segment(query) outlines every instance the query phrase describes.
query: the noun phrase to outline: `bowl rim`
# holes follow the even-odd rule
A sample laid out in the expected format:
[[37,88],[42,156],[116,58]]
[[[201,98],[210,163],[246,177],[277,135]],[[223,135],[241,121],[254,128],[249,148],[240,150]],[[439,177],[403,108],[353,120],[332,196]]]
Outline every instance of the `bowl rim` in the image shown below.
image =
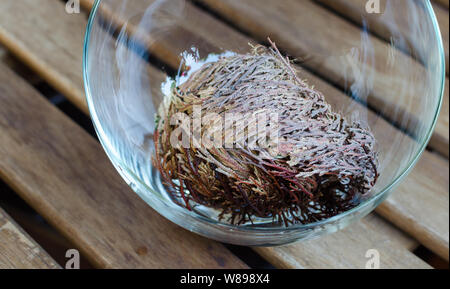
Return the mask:
[[[441,80],[441,90],[438,104],[436,108],[433,120],[423,141],[415,156],[398,176],[378,193],[372,196],[357,206],[349,210],[329,218],[311,223],[305,224],[294,224],[289,226],[271,227],[245,226],[233,225],[214,220],[188,210],[180,205],[175,208],[182,214],[186,214],[196,219],[212,225],[221,227],[226,230],[242,231],[246,232],[275,233],[290,231],[301,231],[313,229],[319,226],[324,226],[332,224],[353,214],[363,210],[369,206],[378,206],[392,191],[411,171],[417,163],[427,146],[433,134],[442,107],[446,76],[445,67],[445,56],[442,37],[438,22],[430,0],[426,0],[424,4],[433,24],[434,29],[437,34],[438,46],[440,56]],[[94,128],[107,155],[115,167],[117,165],[122,169],[126,171],[127,175],[133,178],[133,181],[153,194],[161,201],[165,201],[151,188],[144,182],[118,158],[112,155],[115,150],[113,145],[110,142],[100,123],[92,98],[90,88],[88,71],[88,50],[90,37],[96,16],[102,0],[95,0],[90,13],[84,38],[83,55],[83,76],[86,99]],[[154,208],[152,204],[144,200],[150,206]],[[131,188],[139,195],[135,188]],[[155,209],[155,212],[162,213]]]

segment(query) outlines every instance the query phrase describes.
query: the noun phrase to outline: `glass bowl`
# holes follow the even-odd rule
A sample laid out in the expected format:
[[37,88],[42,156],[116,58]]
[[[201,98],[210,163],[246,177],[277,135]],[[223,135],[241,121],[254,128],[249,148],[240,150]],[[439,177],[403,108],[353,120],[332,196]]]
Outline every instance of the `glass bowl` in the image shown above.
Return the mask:
[[[381,15],[361,14],[361,24],[347,22],[318,4],[307,0],[294,2],[270,0],[258,1],[258,7],[250,7],[255,1],[223,1],[236,5],[242,5],[254,13],[264,12],[265,6],[277,6],[267,16],[269,24],[256,30],[246,24],[247,19],[243,16],[238,24],[226,19],[233,11],[222,15],[214,9],[220,8],[222,1],[147,0],[97,0],[93,6],[86,33],[83,68],[87,99],[92,119],[101,143],[119,173],[135,192],[157,212],[185,229],[222,242],[251,246],[280,245],[307,239],[338,230],[369,213],[386,198],[414,166],[430,139],[441,106],[445,76],[443,48],[438,25],[429,1],[382,1],[384,11]],[[162,183],[159,172],[152,166],[152,156],[155,152],[153,138],[157,111],[171,79],[182,83],[187,64],[194,71],[204,60],[230,53],[248,53],[252,47],[248,43],[267,44],[267,36],[271,36],[283,52],[295,60],[301,77],[322,92],[334,111],[339,111],[348,119],[356,120],[368,126],[376,138],[379,155],[379,177],[376,184],[359,205],[347,211],[327,219],[311,223],[286,226],[270,220],[234,225],[218,218],[215,210],[198,205],[190,210],[176,203]],[[277,32],[269,31],[271,20],[279,21],[290,10],[297,11],[299,18],[290,19],[288,28]]]

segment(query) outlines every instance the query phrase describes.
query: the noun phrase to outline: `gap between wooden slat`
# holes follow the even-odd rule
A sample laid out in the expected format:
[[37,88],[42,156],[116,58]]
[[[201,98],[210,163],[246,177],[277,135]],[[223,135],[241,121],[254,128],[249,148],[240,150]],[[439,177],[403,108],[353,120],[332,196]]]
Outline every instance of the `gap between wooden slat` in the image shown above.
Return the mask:
[[[384,10],[379,14],[370,14],[366,12],[366,3],[368,2],[357,0],[313,0],[327,7],[334,13],[338,13],[342,17],[350,20],[357,25],[361,27],[363,24],[363,19],[370,28],[370,32],[380,37],[386,41],[391,43],[391,39],[393,28],[389,27],[392,23],[386,23],[384,16],[386,12],[388,0],[380,0],[380,6]],[[418,41],[413,38],[417,35],[411,35],[411,25],[420,25],[420,23],[411,23],[411,19],[396,17],[396,28],[402,35],[404,41],[392,41],[393,45],[401,46],[397,48],[407,51],[411,51],[415,47],[414,43]],[[445,9],[438,5],[433,4],[433,8],[441,31],[444,47],[446,59],[446,71],[448,75],[449,40],[449,13],[447,9]],[[393,1],[389,0],[391,5],[395,5],[402,2],[398,1]],[[414,11],[417,13],[421,13],[423,11]],[[421,15],[417,18],[424,17],[426,16]],[[405,10],[405,17],[407,14]]]
[[[352,24],[331,13],[324,8],[309,0],[266,1],[250,0],[245,1],[231,0],[216,1],[212,0],[195,0],[195,2],[203,3],[259,40],[264,42],[268,35],[283,49],[296,57],[317,53],[317,59],[320,59],[320,55],[332,55],[336,51],[347,51],[355,43],[360,43],[360,29]],[[418,76],[425,68],[420,64],[396,49],[389,49],[387,43],[375,37],[369,37],[374,48],[373,52],[379,60],[385,58],[379,53],[389,50],[396,61],[396,65],[386,70],[379,68],[370,71],[379,76],[374,78],[373,89],[368,99],[371,106],[383,110],[383,116],[389,118],[398,125],[412,132],[419,122],[421,113],[420,106],[409,106],[405,104],[409,101],[421,103],[421,93],[406,94],[402,92],[401,80],[395,76],[401,75],[404,68],[408,66],[408,71],[412,71]],[[312,56],[309,61],[304,62],[303,65],[325,79],[345,89],[351,79],[347,80],[346,75],[338,61],[328,61],[324,63],[317,64]],[[321,34],[320,40],[329,38],[328,42],[314,40],[317,39],[309,35]],[[437,133],[444,133],[448,136],[447,132],[434,131]],[[355,63],[358,69],[364,69]],[[305,29],[296,29],[300,27]]]
[[[0,190],[3,194],[0,194],[0,205],[8,215],[42,247],[59,265],[64,266],[69,259],[66,256],[67,251],[74,248],[80,252],[79,248],[65,238],[46,222],[44,220],[38,213],[21,199],[9,186],[0,179]],[[90,269],[94,268],[81,253],[80,256],[80,269]]]
[[[280,268],[308,268],[325,269],[336,268],[336,264],[339,264],[339,268],[344,268],[351,269],[355,268],[364,269],[368,259],[364,257],[369,248],[368,245],[373,246],[369,249],[377,249],[380,254],[380,268],[426,268],[430,265],[424,265],[421,260],[418,264],[417,258],[403,252],[404,248],[392,241],[391,236],[397,236],[399,232],[383,220],[372,214],[344,230],[316,240],[307,241],[303,243],[280,247],[266,248],[255,248],[255,250],[270,262]],[[374,231],[378,234],[361,234],[360,231]]]
[[[361,27],[362,15],[370,28],[370,32],[374,33],[386,41],[390,42],[390,32],[391,30],[383,20],[383,15],[369,14],[365,12],[365,2],[358,0],[315,0],[332,10],[349,19]],[[430,141],[429,146],[434,149],[447,158],[449,157],[449,80],[447,76],[446,78],[442,109],[433,135]],[[437,5],[433,5],[440,28],[443,40],[444,48],[446,59],[446,70],[448,75],[449,64],[448,66],[449,50],[449,11]],[[398,30],[402,32],[405,39],[405,43],[407,47],[399,47],[408,51],[414,41],[409,38],[413,37],[409,32],[411,23],[405,19],[397,19]],[[382,0],[381,7],[386,7],[386,0]],[[392,1],[389,3],[398,3]]]
[[245,265],[220,244],[193,234],[169,222],[154,211],[135,194],[121,179],[96,141],[49,103],[43,97],[6,67],[0,64],[0,143],[0,176],[29,204],[66,237],[81,248],[92,263],[99,267],[126,268],[245,268]]
[[449,7],[449,0],[432,0],[437,3],[443,7],[447,8],[448,11]]
[[0,210],[0,269],[57,269],[61,267],[43,249],[18,225],[10,217],[1,207]]

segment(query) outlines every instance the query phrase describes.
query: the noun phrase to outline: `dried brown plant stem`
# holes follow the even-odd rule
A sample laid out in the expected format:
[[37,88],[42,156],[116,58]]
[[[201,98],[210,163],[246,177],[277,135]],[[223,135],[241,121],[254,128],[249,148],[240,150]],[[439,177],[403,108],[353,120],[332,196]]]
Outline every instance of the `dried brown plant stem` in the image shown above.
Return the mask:
[[[179,87],[175,87],[160,109],[160,118],[154,140],[156,151],[153,161],[169,191],[189,209],[198,204],[218,209],[221,217],[233,224],[243,224],[255,217],[272,218],[276,222],[282,222],[287,226],[294,223],[306,224],[331,217],[355,207],[374,185],[378,177],[375,139],[368,129],[364,129],[359,123],[349,123],[340,114],[333,112],[321,93],[309,87],[305,81],[300,80],[289,59],[282,56],[275,44],[269,39],[272,48],[254,47],[251,54],[222,57],[218,61],[204,65]],[[222,120],[228,114],[244,116],[230,127],[224,127],[225,135],[240,129],[243,133],[233,140],[233,148],[214,148],[196,147],[191,140],[189,148],[177,148],[170,143],[170,135],[177,127],[170,125],[170,118],[180,112],[191,118],[196,104],[200,105],[202,115],[213,112]],[[266,147],[250,146],[250,137],[256,134],[253,127],[246,120],[246,116],[263,111],[278,115],[277,125],[266,129],[279,131],[277,142],[270,142]],[[215,128],[216,120],[202,126],[201,136]]]

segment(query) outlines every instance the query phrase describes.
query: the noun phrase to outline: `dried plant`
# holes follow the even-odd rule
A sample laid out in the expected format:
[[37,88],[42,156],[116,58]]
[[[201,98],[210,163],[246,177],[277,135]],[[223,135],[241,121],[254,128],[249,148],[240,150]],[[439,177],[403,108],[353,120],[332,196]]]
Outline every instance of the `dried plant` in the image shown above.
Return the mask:
[[[355,207],[374,185],[378,177],[374,135],[358,123],[348,123],[340,114],[333,112],[320,92],[308,86],[306,82],[298,78],[296,70],[289,59],[281,55],[273,42],[271,48],[261,46],[253,47],[252,54],[223,57],[215,62],[205,64],[180,86],[173,88],[160,109],[158,125],[154,138],[156,152],[153,158],[154,166],[158,169],[167,188],[176,198],[183,199],[183,205],[189,209],[198,204],[221,210],[220,218],[234,224],[250,223],[254,217],[273,218],[273,222],[282,222],[286,225],[297,223],[306,224],[331,217]],[[195,146],[191,139],[188,147],[176,147],[171,144],[170,138],[176,126],[170,124],[171,117],[180,112],[191,118],[195,105],[200,105],[202,113],[215,113],[222,118],[228,113],[240,115],[256,114],[261,111],[267,111],[278,116],[277,127],[267,127],[267,130],[278,130],[278,142],[268,141],[268,145],[262,148],[250,144],[256,134],[254,127],[242,119],[228,127],[224,125],[225,135],[241,129],[231,148]],[[201,133],[205,134],[222,122],[211,120],[209,124],[203,124]]]

